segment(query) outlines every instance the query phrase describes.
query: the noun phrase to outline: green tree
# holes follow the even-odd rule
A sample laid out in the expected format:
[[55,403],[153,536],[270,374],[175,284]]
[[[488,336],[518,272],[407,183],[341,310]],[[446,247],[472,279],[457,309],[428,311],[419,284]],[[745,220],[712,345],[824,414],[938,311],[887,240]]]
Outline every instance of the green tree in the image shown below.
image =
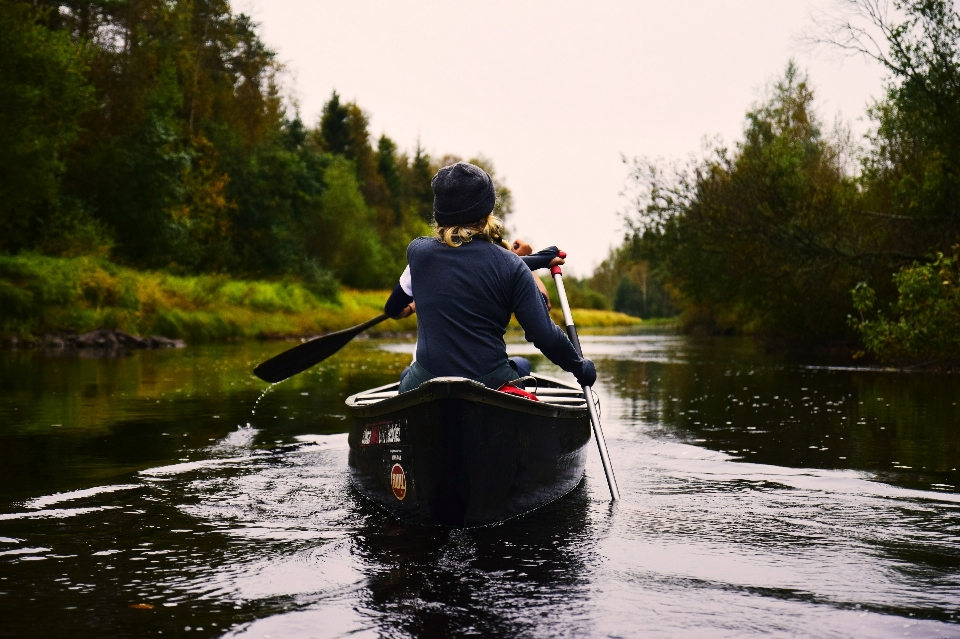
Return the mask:
[[341,157],[335,157],[325,172],[326,189],[321,198],[324,219],[313,231],[310,245],[311,253],[326,267],[330,269],[346,284],[360,288],[388,287],[401,274],[385,253],[376,232],[375,219],[376,214],[364,200],[357,180],[353,163]]
[[888,72],[885,97],[869,110],[878,126],[871,138],[871,147],[864,160],[864,183],[868,198],[867,207],[884,218],[890,227],[887,251],[899,261],[921,258],[932,250],[945,251],[960,239],[960,18],[955,3],[949,0],[898,0],[891,12],[878,0],[851,0],[845,4],[849,12],[825,22],[815,40],[852,54],[863,54],[881,64]]
[[94,106],[94,91],[84,76],[88,69],[85,48],[73,42],[67,33],[49,30],[42,22],[43,12],[36,12],[29,3],[3,2],[0,6],[0,250],[9,252],[33,246],[66,220],[74,220],[73,227],[91,223],[81,206],[60,201],[60,184],[65,169],[64,155],[81,132],[81,116]]
[[589,281],[589,286],[605,297],[614,310],[631,315],[645,318],[660,317],[672,317],[678,314],[664,286],[664,273],[645,251],[645,245],[641,237],[634,235],[626,238],[623,245],[611,251],[609,257],[600,264]]
[[117,240],[115,256],[131,265],[157,267],[172,265],[190,270],[211,264],[237,264],[229,254],[212,255],[229,247],[234,215],[241,207],[229,199],[227,185],[236,186],[244,167],[263,145],[276,144],[284,119],[274,77],[278,70],[273,54],[258,40],[253,23],[246,16],[233,14],[224,0],[177,1],[147,0],[138,3],[52,2],[49,23],[54,28],[88,45],[91,52],[88,79],[97,90],[98,106],[83,117],[83,133],[65,156],[66,169],[62,195],[76,199],[112,230]]
[[323,200],[326,188],[327,171],[334,158],[320,153],[312,146],[306,143],[302,125],[299,120],[294,120],[283,128],[272,142],[258,145],[242,165],[237,163],[231,171],[232,179],[227,190],[229,199],[237,204],[231,217],[229,231],[229,255],[234,256],[235,262],[226,264],[224,270],[240,273],[275,275],[299,274],[305,260],[319,259],[315,252],[316,247],[309,246],[305,238],[327,223]]
[[859,236],[850,210],[856,206],[857,186],[845,171],[842,142],[829,140],[812,108],[814,98],[806,77],[791,63],[765,100],[748,113],[743,141],[732,151],[718,146],[707,159],[673,175],[639,162],[632,177],[641,194],[633,227],[646,255],[663,269],[667,286],[679,293],[681,306],[696,316],[708,315],[721,326],[794,335],[835,335],[844,331],[849,287],[862,277],[869,263],[854,240]]
[[390,207],[394,213],[396,225],[402,224],[402,181],[398,163],[397,150],[396,144],[385,135],[379,138],[376,158],[378,172],[384,180],[388,189]]
[[404,186],[405,201],[412,207],[419,218],[428,223],[433,220],[433,193],[431,183],[432,178],[435,173],[431,165],[431,159],[429,154],[425,153],[418,140],[413,159],[400,165]]
[[351,147],[351,129],[349,121],[350,112],[348,108],[340,103],[340,98],[337,92],[333,91],[330,99],[324,105],[318,130],[318,139],[321,149],[329,153],[341,155],[350,159],[354,157]]
[[339,155],[351,161],[355,167],[357,179],[366,202],[377,211],[376,224],[381,235],[388,233],[390,228],[396,224],[399,218],[393,205],[392,196],[387,180],[387,176],[380,171],[380,157],[370,144],[369,118],[358,105],[352,102],[341,103],[338,93],[333,92],[330,100],[325,104],[319,127],[318,141],[320,148],[332,154]]

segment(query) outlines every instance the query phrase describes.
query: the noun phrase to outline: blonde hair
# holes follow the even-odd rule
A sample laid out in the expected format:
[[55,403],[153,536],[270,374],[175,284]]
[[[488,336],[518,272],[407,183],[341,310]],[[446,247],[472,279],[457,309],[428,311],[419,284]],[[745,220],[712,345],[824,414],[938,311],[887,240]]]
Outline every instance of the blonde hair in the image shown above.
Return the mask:
[[504,238],[506,230],[502,221],[493,213],[474,223],[466,225],[448,226],[444,227],[437,224],[434,229],[434,237],[448,245],[455,248],[471,241],[475,238],[481,238],[509,249],[509,245]]

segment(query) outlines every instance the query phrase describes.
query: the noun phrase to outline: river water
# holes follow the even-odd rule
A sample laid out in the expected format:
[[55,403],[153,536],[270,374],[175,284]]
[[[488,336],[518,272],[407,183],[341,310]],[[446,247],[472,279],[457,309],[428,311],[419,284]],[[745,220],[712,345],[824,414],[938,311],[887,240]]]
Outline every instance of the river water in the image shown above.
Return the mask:
[[[623,499],[611,506],[594,443],[582,487],[544,509],[496,527],[474,530],[427,529],[402,525],[370,506],[348,485],[345,396],[393,380],[409,361],[410,344],[358,341],[324,364],[270,389],[249,374],[254,365],[291,344],[259,343],[136,353],[114,358],[35,352],[0,352],[0,636],[137,637],[156,636],[227,637],[960,637],[960,377],[861,369],[804,352],[784,352],[742,338],[695,339],[669,334],[584,336],[584,350],[597,361],[602,420]],[[535,370],[560,375],[543,357],[534,357]],[[513,353],[533,352],[515,343]]]

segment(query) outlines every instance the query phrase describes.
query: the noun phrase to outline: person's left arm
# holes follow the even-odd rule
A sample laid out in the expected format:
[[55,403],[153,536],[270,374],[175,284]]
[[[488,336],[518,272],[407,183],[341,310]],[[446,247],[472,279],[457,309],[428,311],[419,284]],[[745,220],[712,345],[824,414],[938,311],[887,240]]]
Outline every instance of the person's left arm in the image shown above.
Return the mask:
[[534,253],[517,253],[528,267],[532,271],[564,264],[565,260],[559,256],[560,250],[555,246],[551,246]]
[[532,343],[548,358],[563,369],[574,374],[578,381],[583,385],[592,386],[596,378],[593,362],[578,355],[573,345],[562,329],[553,322],[540,298],[540,293],[531,281],[526,269],[518,264],[513,274],[514,295],[513,300],[513,311],[525,333],[525,338]]

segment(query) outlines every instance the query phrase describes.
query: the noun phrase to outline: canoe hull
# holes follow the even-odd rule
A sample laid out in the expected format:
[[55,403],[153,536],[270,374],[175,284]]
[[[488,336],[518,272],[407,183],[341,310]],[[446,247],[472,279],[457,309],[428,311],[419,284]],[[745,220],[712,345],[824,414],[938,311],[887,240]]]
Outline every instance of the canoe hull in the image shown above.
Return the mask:
[[465,380],[450,382],[430,382],[411,392],[370,406],[355,408],[349,438],[349,461],[351,480],[360,492],[385,510],[408,523],[461,527],[471,527],[495,524],[543,506],[573,490],[583,477],[590,432],[589,418],[585,409],[549,406],[499,393]]

